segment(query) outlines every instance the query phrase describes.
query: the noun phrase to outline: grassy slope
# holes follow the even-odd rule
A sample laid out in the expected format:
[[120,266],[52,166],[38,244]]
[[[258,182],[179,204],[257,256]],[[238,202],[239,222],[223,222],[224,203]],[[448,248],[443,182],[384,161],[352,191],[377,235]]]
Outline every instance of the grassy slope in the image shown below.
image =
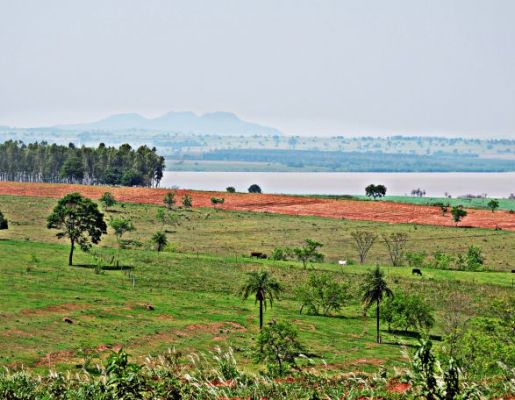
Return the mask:
[[[224,256],[239,256],[254,251],[271,252],[275,246],[300,246],[305,238],[312,238],[324,243],[323,251],[329,262],[335,262],[340,259],[357,259],[357,254],[353,248],[350,233],[356,229],[364,229],[373,230],[377,233],[404,232],[409,233],[408,251],[424,250],[429,254],[438,250],[456,254],[464,252],[471,243],[480,247],[486,257],[486,266],[491,270],[511,271],[515,257],[515,232],[499,231],[484,229],[464,229],[423,225],[391,224],[363,221],[327,219],[316,217],[302,217],[274,214],[224,211],[209,209],[197,209],[182,213],[181,225],[176,227],[168,226],[164,228],[174,233],[169,234],[169,239],[180,252],[208,254]],[[57,201],[51,199],[8,196],[0,196],[0,208],[11,221],[11,228],[8,232],[0,234],[7,238],[51,242],[58,242],[54,232],[45,229],[45,219]],[[128,203],[118,206],[107,212],[108,216],[121,216],[132,219],[137,230],[126,237],[147,243],[150,235],[161,227],[156,218],[157,206]],[[384,245],[377,242],[369,253],[368,262],[385,264],[389,261]],[[102,241],[103,246],[117,246],[114,238],[111,234]]]
[[[61,368],[80,361],[80,349],[122,344],[138,357],[174,346],[185,352],[210,349],[217,345],[231,345],[245,356],[257,331],[257,310],[251,300],[243,304],[234,294],[249,270],[267,267],[287,286],[287,294],[267,314],[267,318],[290,319],[300,327],[302,341],[329,363],[351,369],[369,369],[382,360],[399,361],[401,357],[400,343],[415,344],[415,339],[402,335],[385,334],[385,346],[374,345],[374,319],[363,317],[358,301],[354,301],[335,317],[300,316],[293,293],[295,287],[305,280],[307,272],[294,262],[254,261],[240,256],[252,249],[267,250],[276,245],[298,244],[307,236],[326,242],[326,253],[335,259],[351,246],[344,239],[350,229],[358,226],[387,231],[406,229],[419,238],[411,243],[416,247],[434,244],[434,237],[442,237],[441,243],[451,249],[456,244],[451,235],[468,235],[465,244],[475,241],[490,250],[489,260],[503,263],[504,258],[495,255],[497,246],[511,247],[514,234],[481,230],[459,230],[444,228],[401,226],[273,215],[202,210],[191,211],[171,236],[181,253],[157,253],[143,249],[119,251],[121,263],[134,268],[135,287],[126,271],[110,270],[97,275],[91,267],[66,267],[67,245],[56,241],[54,233],[44,229],[44,219],[56,200],[2,197],[0,207],[11,219],[11,229],[0,234],[12,240],[1,240],[0,293],[2,329],[0,333],[0,364],[11,365],[23,363],[40,369],[55,363]],[[388,278],[394,288],[420,292],[437,310],[437,324],[433,333],[442,334],[443,315],[452,304],[452,294],[460,292],[469,306],[462,311],[466,316],[484,314],[492,300],[512,291],[510,273],[473,273],[425,270],[423,279],[411,277],[408,269],[387,268]],[[146,243],[156,228],[154,206],[128,204],[115,207],[116,214],[125,213],[131,216],[138,229],[132,237]],[[336,279],[348,279],[356,285],[365,269],[361,266],[346,267],[343,271],[332,262],[316,266],[331,272]],[[100,250],[105,256],[117,254],[113,237],[108,234]],[[78,252],[76,264],[91,265],[92,256]],[[370,260],[384,259],[382,247],[378,245]],[[62,317],[70,317],[76,322],[70,325],[62,322]],[[148,303],[156,307],[156,311],[146,311],[143,306]],[[246,329],[232,327],[227,321],[235,322]]]

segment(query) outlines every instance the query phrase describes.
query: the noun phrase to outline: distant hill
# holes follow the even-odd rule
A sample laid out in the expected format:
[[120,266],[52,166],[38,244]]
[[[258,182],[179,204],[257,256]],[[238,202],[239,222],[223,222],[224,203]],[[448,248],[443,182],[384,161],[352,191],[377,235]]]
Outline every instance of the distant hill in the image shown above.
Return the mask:
[[281,132],[276,129],[241,120],[239,117],[232,113],[224,112],[219,112],[209,113],[202,115],[197,115],[191,112],[170,112],[156,118],[147,118],[136,113],[120,114],[113,115],[101,120],[95,122],[89,123],[56,126],[55,128],[87,131],[102,130],[112,131],[133,129],[146,130],[168,131],[182,133],[191,133],[207,135],[263,135],[268,136],[281,135]]

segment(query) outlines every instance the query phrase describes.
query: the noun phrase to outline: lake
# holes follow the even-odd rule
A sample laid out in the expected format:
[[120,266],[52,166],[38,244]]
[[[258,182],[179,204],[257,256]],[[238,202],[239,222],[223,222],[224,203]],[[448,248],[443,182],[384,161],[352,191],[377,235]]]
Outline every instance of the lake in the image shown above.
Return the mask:
[[246,192],[248,187],[252,184],[258,184],[265,193],[306,194],[364,194],[364,188],[369,184],[384,184],[388,190],[387,195],[401,195],[410,194],[412,189],[420,188],[425,190],[427,196],[438,197],[443,197],[446,191],[454,197],[466,194],[480,194],[485,193],[490,197],[508,197],[511,193],[515,193],[515,172],[503,173],[382,173],[312,172],[296,173],[288,172],[180,172],[166,171],[161,182],[161,187],[173,187],[202,190],[225,191],[226,186],[234,186],[237,191]]

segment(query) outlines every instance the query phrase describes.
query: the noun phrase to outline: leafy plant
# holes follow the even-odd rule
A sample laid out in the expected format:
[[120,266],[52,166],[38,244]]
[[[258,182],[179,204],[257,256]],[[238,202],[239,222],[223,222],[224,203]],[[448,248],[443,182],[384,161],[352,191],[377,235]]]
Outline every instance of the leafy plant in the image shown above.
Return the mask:
[[293,252],[298,260],[303,264],[304,270],[309,262],[322,262],[325,258],[323,254],[318,251],[319,248],[323,246],[323,244],[319,242],[309,239],[305,239],[305,246],[293,249]]
[[296,365],[296,359],[305,351],[303,346],[298,339],[298,332],[294,325],[286,322],[277,322],[273,321],[263,328],[258,336],[255,354],[256,361],[266,363],[270,375],[275,376],[282,376],[288,372],[292,366]]
[[350,285],[345,283],[339,283],[333,280],[331,275],[323,273],[319,274],[311,273],[306,283],[297,289],[297,297],[301,303],[300,314],[305,308],[308,314],[319,315],[319,314],[328,315],[332,312],[337,312],[347,303],[350,298]]
[[100,201],[103,205],[105,208],[114,206],[117,202],[114,196],[109,192],[104,192],[106,193],[103,193],[100,199]]

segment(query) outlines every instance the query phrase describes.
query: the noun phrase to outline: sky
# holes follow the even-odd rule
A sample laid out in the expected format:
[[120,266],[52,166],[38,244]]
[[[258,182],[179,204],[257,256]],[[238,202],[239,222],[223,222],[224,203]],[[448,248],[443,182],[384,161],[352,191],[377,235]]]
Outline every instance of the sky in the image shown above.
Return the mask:
[[233,112],[247,120],[274,127],[289,135],[367,135],[416,134],[515,138],[515,1],[511,0],[333,0],[207,0],[203,1],[145,0],[0,0],[0,125],[27,127],[94,121],[114,113],[136,112],[151,118],[170,111],[192,111],[198,113],[221,111]]

